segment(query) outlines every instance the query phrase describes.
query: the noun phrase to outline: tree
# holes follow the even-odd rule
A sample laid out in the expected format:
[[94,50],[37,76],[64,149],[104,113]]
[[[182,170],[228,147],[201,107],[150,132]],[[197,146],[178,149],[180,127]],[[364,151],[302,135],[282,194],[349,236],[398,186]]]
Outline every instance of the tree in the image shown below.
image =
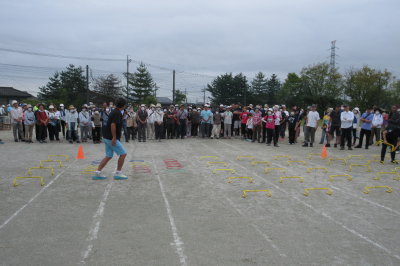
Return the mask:
[[142,102],[147,96],[152,95],[154,94],[153,89],[154,85],[152,76],[151,75],[147,70],[147,68],[143,62],[141,62],[141,64],[137,67],[137,71],[133,73],[124,73],[125,76],[128,80],[128,84],[129,90],[127,94],[126,90],[123,90],[125,94],[132,97],[136,97],[138,102]]
[[262,105],[268,101],[269,95],[268,97],[268,92],[267,79],[265,79],[265,75],[261,72],[259,72],[253,79],[251,83],[251,88],[250,90],[253,96],[250,100],[250,102],[257,103],[261,103]]
[[279,102],[284,104],[289,108],[293,107],[294,106],[301,106],[301,104],[304,104],[304,95],[302,92],[303,87],[302,84],[302,79],[295,73],[288,73],[287,77],[284,82],[281,89],[278,94],[277,98]]
[[61,97],[60,90],[65,89],[64,93],[66,93],[63,100],[65,100],[64,104],[72,104],[75,106],[81,106],[85,101],[86,97],[83,97],[87,94],[86,85],[86,78],[82,75],[83,71],[82,67],[76,67],[71,64],[65,69],[67,70],[60,73],[56,72],[53,77],[50,77],[50,82],[48,82],[46,86],[40,87],[40,91],[38,94],[38,98],[43,101],[48,102],[54,102]]
[[338,72],[338,68],[332,68],[327,62],[307,66],[309,67],[303,67],[300,74],[303,82],[303,89],[302,93],[306,103],[310,105],[313,104],[318,104],[318,110],[321,111],[325,110],[327,106],[333,106],[339,102],[343,102],[339,98],[342,94],[343,89],[342,86],[342,75]]
[[175,93],[175,102],[174,100],[175,104],[176,104],[180,105],[181,104],[185,101],[186,97],[186,94],[180,91],[181,90],[176,90]]
[[357,105],[363,110],[368,106],[378,105],[378,98],[380,101],[380,106],[388,108],[395,100],[397,104],[399,94],[396,91],[396,85],[390,81],[395,79],[390,71],[389,73],[386,69],[383,72],[375,69],[371,69],[368,65],[364,65],[361,69],[351,68],[346,71],[344,77],[344,93],[350,97],[349,103],[353,106]]
[[275,74],[272,74],[270,79],[268,79],[267,84],[267,93],[268,99],[267,101],[268,105],[280,104],[276,101],[278,101],[278,93],[280,92],[281,88],[281,83],[280,81]]
[[122,96],[122,91],[121,80],[117,77],[112,74],[109,75],[105,77],[103,76],[97,77],[99,78],[94,79],[94,83],[93,88],[94,91],[115,99],[121,96]]
[[217,104],[221,103],[224,104],[228,104],[240,102],[243,103],[245,102],[245,95],[247,99],[251,99],[252,93],[249,89],[249,85],[247,80],[245,76],[241,73],[234,76],[230,72],[230,74],[226,73],[214,79],[211,84],[207,84],[207,89],[211,94],[211,99],[212,103]]
[[142,102],[139,103],[144,104],[147,106],[150,106],[150,104],[155,104],[157,103],[157,99],[152,95],[148,95]]

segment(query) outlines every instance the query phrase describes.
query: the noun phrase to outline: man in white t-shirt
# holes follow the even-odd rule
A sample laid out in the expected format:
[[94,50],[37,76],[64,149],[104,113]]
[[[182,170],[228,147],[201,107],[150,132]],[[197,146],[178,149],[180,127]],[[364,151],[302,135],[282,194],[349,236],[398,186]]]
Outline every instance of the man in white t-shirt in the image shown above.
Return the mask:
[[347,141],[347,145],[349,150],[352,150],[351,143],[351,135],[353,127],[354,113],[349,111],[349,106],[350,105],[346,104],[344,106],[344,110],[341,114],[341,146],[340,150],[344,150],[345,142],[345,138]]
[[311,138],[310,147],[313,147],[313,145],[315,138],[315,133],[318,127],[318,123],[320,119],[319,113],[316,110],[317,106],[318,105],[314,104],[312,105],[312,109],[307,116],[307,118],[305,122],[307,127],[306,133],[305,136],[305,140],[304,145],[301,146],[304,147],[308,147],[308,142],[309,136],[311,133]]

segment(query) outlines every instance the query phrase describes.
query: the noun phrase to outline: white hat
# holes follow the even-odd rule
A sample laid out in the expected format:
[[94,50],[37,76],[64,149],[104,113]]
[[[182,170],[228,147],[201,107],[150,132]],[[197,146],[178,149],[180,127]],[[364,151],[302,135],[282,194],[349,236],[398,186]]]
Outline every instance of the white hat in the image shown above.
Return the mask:
[[221,103],[220,107],[224,107],[223,103],[222,105]]
[[159,103],[157,103],[156,107],[160,107],[161,109],[161,104]]
[[49,109],[54,109],[54,107],[55,106],[51,105],[50,104]]
[[12,101],[12,105],[14,105],[16,103],[18,103],[18,101],[14,100]]
[[145,107],[145,104],[141,104],[141,107]]

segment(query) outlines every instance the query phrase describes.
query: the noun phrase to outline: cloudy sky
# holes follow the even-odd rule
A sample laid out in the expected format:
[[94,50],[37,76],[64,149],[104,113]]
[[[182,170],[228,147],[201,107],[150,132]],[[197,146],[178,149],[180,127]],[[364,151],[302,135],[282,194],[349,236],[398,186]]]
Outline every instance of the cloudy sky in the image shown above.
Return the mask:
[[[0,0],[0,48],[39,53],[78,57],[115,59],[120,61],[83,60],[32,55],[9,52],[0,49],[0,86],[10,86],[36,94],[38,87],[46,84],[48,78],[57,70],[61,70],[69,64],[91,68],[93,77],[114,73],[121,76],[126,70],[126,57],[156,66],[148,68],[160,88],[158,96],[172,97],[172,69],[211,76],[216,76],[228,72],[237,73],[242,72],[251,80],[259,70],[268,76],[274,73],[283,81],[289,72],[299,73],[302,67],[319,62],[329,61],[331,41],[336,40],[337,54],[336,62],[341,71],[351,66],[360,67],[364,64],[380,69],[387,69],[400,77],[399,54],[399,16],[400,0],[384,1],[353,0],[319,1],[315,0],[289,1],[220,1],[216,0],[188,1],[128,1],[116,0],[112,1],[40,0]],[[181,73],[176,75],[176,89],[188,89],[188,97],[190,101],[202,100],[203,94],[200,90],[213,79]],[[133,62],[129,65],[131,71],[137,67],[137,63]]]

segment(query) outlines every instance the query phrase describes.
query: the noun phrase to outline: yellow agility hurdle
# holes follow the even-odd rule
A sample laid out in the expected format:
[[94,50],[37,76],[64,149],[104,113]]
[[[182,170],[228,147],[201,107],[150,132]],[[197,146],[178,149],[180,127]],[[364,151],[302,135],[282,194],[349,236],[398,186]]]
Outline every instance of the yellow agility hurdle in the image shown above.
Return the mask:
[[207,157],[210,158],[215,158],[216,162],[217,160],[217,156],[201,156],[201,162],[202,160],[202,159]]
[[43,162],[59,162],[60,164],[60,169],[62,166],[62,164],[60,160],[44,160],[40,161],[40,166],[38,167],[43,168],[42,163]]
[[374,186],[370,187],[366,187],[364,188],[368,191],[362,191],[366,194],[369,194],[369,189],[372,188],[387,188],[390,190],[386,190],[386,192],[391,193],[392,191],[392,189],[390,187],[386,186]]
[[400,168],[400,167],[395,167],[395,169],[390,170],[395,172],[396,171],[397,171],[398,168]]
[[254,157],[252,156],[238,156],[238,160],[241,158],[246,158],[244,157],[252,158],[253,161],[254,159]]
[[308,190],[327,190],[331,191],[326,193],[329,195],[332,195],[332,191],[328,188],[307,188],[305,189],[306,193],[302,193],[306,196],[308,196],[308,192],[309,194]]
[[289,165],[290,162],[302,162],[303,164],[304,165],[305,165],[305,161],[287,161],[287,165]]
[[366,172],[370,172],[371,170],[370,166],[368,165],[353,164],[351,164],[350,167],[351,168],[346,170],[350,172],[351,172],[352,165],[353,166],[363,166],[368,167],[369,170],[366,170]]
[[[377,159],[379,157],[380,159],[381,155],[376,155],[375,154],[374,159]],[[386,160],[387,159],[389,159],[391,158],[387,155],[385,155]]]
[[208,168],[210,164],[224,164],[224,167],[226,167],[226,163],[224,162],[208,162],[207,165]]
[[329,158],[328,163],[325,164],[330,165],[331,164],[331,160],[342,160],[345,162],[340,164],[345,165],[347,164],[347,163],[345,159],[343,158]]
[[348,161],[351,157],[355,158],[359,158],[361,161],[363,158],[363,156],[361,155],[350,155],[347,159]]
[[265,172],[266,174],[268,170],[283,170],[283,173],[285,173],[285,169],[283,168],[265,168]]
[[291,160],[291,156],[287,155],[282,155],[284,156],[275,156],[275,160],[277,160],[277,158],[282,157],[288,157],[289,159],[290,160]]
[[[367,161],[366,165],[370,165],[372,161],[373,162],[380,162],[380,160],[367,160]],[[384,164],[384,163],[385,162],[381,163]]]
[[48,155],[48,160],[50,160],[50,157],[65,157],[66,158],[66,162],[68,162],[68,156],[66,155],[50,155],[49,157]]
[[[395,150],[395,149],[394,145],[393,145],[389,143],[386,144],[392,147],[392,150],[390,151],[394,152]],[[385,140],[380,140],[376,142],[376,146],[378,146],[380,143],[385,144],[383,143],[384,141]]]
[[30,171],[31,171],[31,169],[51,169],[52,171],[52,175],[54,175],[54,171],[52,167],[33,167],[29,168],[28,173],[28,175],[32,175]]
[[[309,156],[311,158],[306,158],[310,160],[311,160],[312,155],[318,155],[322,156],[322,153],[310,153]],[[325,160],[325,157],[321,158],[324,160]]]
[[245,190],[243,193],[242,197],[246,198],[246,192],[266,192],[270,193],[268,195],[268,197],[271,197],[271,192],[268,190]]
[[282,183],[283,182],[282,178],[300,178],[301,179],[300,182],[303,182],[303,178],[300,176],[286,176],[284,177],[280,177],[280,181],[278,182]]
[[15,178],[14,182],[14,186],[18,186],[18,183],[16,183],[16,180],[22,178],[40,178],[41,180],[41,186],[45,185],[44,184],[43,182],[43,178],[39,176],[30,176],[26,177],[19,177]]
[[352,180],[352,176],[348,175],[331,175],[329,180],[327,180],[332,182],[333,180],[332,176],[333,177],[341,177],[339,176],[350,177],[346,179],[350,181]]
[[215,169],[213,173],[215,174],[217,170],[218,171],[232,171],[232,175],[233,174],[236,172],[232,169]]
[[250,177],[229,177],[229,179],[228,183],[231,183],[231,179],[250,179],[249,183],[252,183],[252,178]]
[[325,171],[323,172],[327,173],[328,172],[327,168],[323,167],[319,167],[317,168],[307,168],[308,171],[305,173],[310,173],[310,169],[325,169]]
[[380,175],[378,174],[394,174],[398,176],[398,177],[397,179],[395,178],[392,179],[395,180],[400,180],[400,177],[398,173],[394,172],[378,172],[377,174],[378,178],[372,178],[375,180],[380,180]]
[[265,163],[269,164],[267,165],[270,166],[270,163],[267,161],[255,161],[257,162],[252,162],[251,166],[254,166],[254,164]]

